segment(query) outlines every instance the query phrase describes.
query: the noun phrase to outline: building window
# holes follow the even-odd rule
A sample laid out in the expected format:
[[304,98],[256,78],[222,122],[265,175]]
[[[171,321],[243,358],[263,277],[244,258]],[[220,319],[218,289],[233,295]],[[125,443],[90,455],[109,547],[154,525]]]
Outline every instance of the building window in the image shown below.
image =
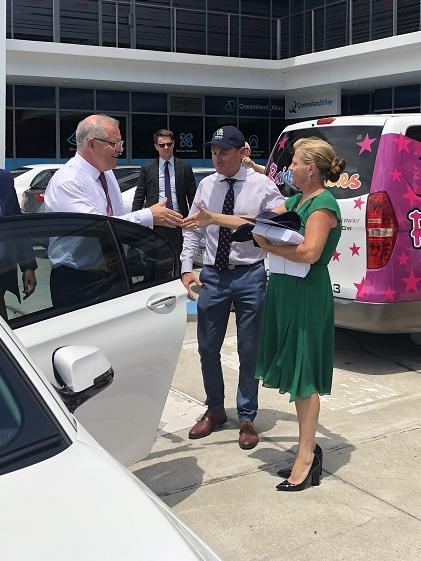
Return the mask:
[[88,116],[90,113],[78,113],[67,111],[61,111],[59,115],[60,129],[60,158],[64,159],[68,159],[74,156],[76,152],[76,130],[78,123]]
[[393,35],[393,0],[372,0],[372,26],[371,39],[374,40],[391,36]]
[[105,111],[129,111],[129,91],[109,90],[96,90],[96,108],[98,112]]
[[130,29],[129,23],[130,17],[130,5],[125,3],[112,1],[113,2],[102,2],[102,45],[106,46],[124,48],[131,48]]
[[151,7],[140,5],[136,5],[136,48],[141,49],[147,49],[159,51],[172,51],[171,38],[171,13],[169,8]]
[[271,59],[270,46],[270,20],[261,18],[249,17],[243,16],[241,19],[241,57],[263,59]]
[[65,43],[71,43],[87,45],[99,45],[98,26],[99,15],[98,12],[99,2],[96,0],[83,0],[83,3],[79,0],[60,0],[60,33],[61,41]]
[[418,108],[420,104],[420,85],[408,85],[410,86],[394,87],[394,109],[407,109]]
[[269,152],[269,121],[265,119],[247,118],[239,118],[239,128],[244,135],[246,140],[250,145],[253,158],[260,159],[267,159]]
[[199,54],[206,54],[206,12],[193,11],[177,9],[175,12],[176,27],[175,32],[176,39],[175,44],[175,50],[179,52]]
[[16,132],[16,158],[35,158],[56,159],[56,116],[55,111],[32,110],[15,110]]
[[6,155],[5,153],[6,158],[13,158],[13,109],[7,109],[6,112]]
[[378,89],[374,91],[374,111],[379,112],[387,112],[392,111],[393,103],[393,92],[392,88],[381,88],[383,89]]
[[203,159],[203,117],[181,116],[170,116],[169,127],[174,133],[175,149],[175,155],[178,157],[188,159]]
[[149,159],[158,157],[158,154],[154,147],[153,138],[154,132],[162,128],[168,128],[167,119],[167,115],[148,115],[134,114],[131,121],[132,137],[132,157],[136,159]]
[[131,108],[133,112],[161,113],[167,113],[167,98],[166,94],[154,93],[132,92],[131,95]]
[[420,0],[397,0],[397,34],[404,34],[417,31],[420,29]]
[[59,93],[59,105],[61,109],[89,110],[93,111],[94,107],[94,90],[89,89],[69,88],[60,88]]
[[207,20],[207,55],[227,56],[229,48],[229,14],[224,14],[208,13]]
[[326,7],[326,16],[325,39],[325,49],[331,49],[347,45],[347,7],[346,2],[342,2]]
[[[12,4],[13,10],[13,38],[18,39],[42,41],[53,41],[53,0],[44,0],[41,2],[38,0],[14,0]],[[8,10],[8,15],[10,19],[10,10]]]
[[362,43],[370,40],[370,3],[365,0],[350,0],[352,4],[352,44]]
[[55,88],[51,87],[35,86],[15,86],[15,107],[36,108],[55,108],[56,105],[55,100]]

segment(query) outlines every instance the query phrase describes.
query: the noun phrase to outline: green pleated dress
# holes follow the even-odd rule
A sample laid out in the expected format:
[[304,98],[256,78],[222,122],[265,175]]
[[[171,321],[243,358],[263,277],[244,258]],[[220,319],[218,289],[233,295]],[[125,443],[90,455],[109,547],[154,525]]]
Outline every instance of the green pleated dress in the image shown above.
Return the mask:
[[302,228],[299,233],[304,234],[306,222],[311,213],[318,209],[328,209],[334,212],[338,220],[338,225],[331,230],[319,260],[311,266],[305,278],[296,277],[284,274],[270,273],[257,361],[256,378],[261,379],[265,387],[276,388],[282,393],[290,393],[290,401],[295,401],[296,397],[305,398],[315,393],[322,395],[331,393],[334,349],[334,319],[333,298],[328,266],[341,234],[341,214],[337,203],[330,191],[325,191],[296,207],[303,196],[300,192],[285,202],[286,210],[295,210],[302,218]]

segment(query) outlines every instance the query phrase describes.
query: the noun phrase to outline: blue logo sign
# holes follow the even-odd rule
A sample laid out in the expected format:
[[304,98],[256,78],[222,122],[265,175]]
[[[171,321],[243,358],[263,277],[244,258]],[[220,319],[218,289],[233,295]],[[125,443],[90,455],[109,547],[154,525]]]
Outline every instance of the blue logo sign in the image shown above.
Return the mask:
[[249,139],[248,143],[249,141],[250,148],[255,150],[259,148],[259,140],[257,135],[250,135]]
[[76,146],[76,132],[75,130],[67,139],[67,143],[72,146]]
[[230,113],[234,113],[236,108],[236,102],[233,98],[226,103],[225,108],[226,112]]
[[180,148],[193,148],[193,140],[194,136],[193,133],[186,133],[182,132],[181,134],[180,132]]

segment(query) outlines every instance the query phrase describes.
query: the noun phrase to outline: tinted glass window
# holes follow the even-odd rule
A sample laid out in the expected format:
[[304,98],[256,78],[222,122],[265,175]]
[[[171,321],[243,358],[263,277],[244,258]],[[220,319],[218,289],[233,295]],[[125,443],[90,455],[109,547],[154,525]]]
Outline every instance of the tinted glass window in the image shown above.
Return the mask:
[[253,158],[263,159],[267,159],[269,154],[269,120],[250,118],[240,118],[239,123],[239,128],[243,133],[246,140],[250,145]]
[[419,0],[397,0],[397,34],[403,34],[418,31],[420,28],[419,24],[420,20],[420,4]]
[[221,0],[207,0],[207,9],[210,11],[216,11],[221,12],[221,11],[233,13],[238,13],[239,9],[239,0],[224,0],[223,5],[223,9],[221,9]]
[[271,13],[270,14],[271,8],[271,0],[260,0],[257,2],[254,0],[242,0],[241,5],[241,10],[243,14],[270,17]]
[[393,0],[372,0],[372,29],[371,38],[372,40],[391,36],[393,33]]
[[[292,145],[299,138],[313,136],[319,137],[329,142],[336,150],[338,157],[346,160],[346,167],[338,181],[334,184],[328,183],[329,188],[334,196],[338,199],[350,198],[367,194],[370,190],[372,174],[382,129],[378,127],[366,126],[362,127],[331,126],[290,131],[281,135],[276,144],[270,159],[268,167],[268,174],[285,194],[288,195],[283,179],[292,159],[293,150]],[[291,174],[286,175],[291,181]]]
[[167,98],[166,94],[134,92],[133,92],[131,94],[131,108],[133,112],[165,113],[167,110]]
[[9,85],[6,85],[6,106],[11,107],[13,106],[13,86]]
[[177,10],[176,15],[176,51],[179,52],[205,54],[206,50],[206,40],[205,36],[206,24],[206,16],[205,12],[199,12],[184,10]]
[[161,284],[178,278],[178,261],[168,241],[150,229],[139,226],[134,229],[132,225],[126,224],[121,221],[114,221],[113,226],[122,248],[122,252],[124,257],[130,283],[133,289],[142,289]]
[[96,90],[96,106],[98,111],[129,111],[129,91],[107,90]]
[[0,342],[0,475],[14,471],[39,462],[60,452],[67,448],[70,442],[43,402],[33,386],[26,377],[20,366],[16,362],[4,346]]
[[410,86],[395,87],[394,92],[394,108],[412,108],[420,106],[420,85],[412,85]]
[[56,139],[55,112],[51,111],[23,110],[15,110],[16,130],[16,157],[23,158],[56,158]]
[[96,0],[83,0],[83,3],[79,0],[60,0],[60,33],[61,41],[67,43],[71,43],[93,45],[99,45],[98,28],[98,20],[99,22],[98,10],[99,2]]
[[345,2],[327,7],[326,8],[325,48],[328,49],[336,48],[347,44],[347,6]]
[[102,45],[107,46],[125,48],[129,48],[131,44],[130,37],[130,28],[129,23],[130,11],[130,7],[128,3],[118,2],[102,2]]
[[241,56],[249,58],[268,59],[270,58],[270,19],[256,18],[243,16],[241,19]]
[[15,86],[15,103],[16,107],[33,108],[55,108],[55,88],[38,86]]
[[94,106],[94,90],[74,88],[60,88],[59,93],[59,104],[61,109],[76,109],[80,111],[83,110],[93,110]]
[[172,51],[171,44],[171,14],[169,8],[149,7],[138,4],[136,7],[136,49],[146,49],[162,51]]
[[393,103],[393,92],[392,88],[384,88],[375,90],[374,95],[374,111],[391,111]]
[[176,156],[189,159],[203,159],[203,118],[188,116],[189,117],[180,116],[172,117],[170,119],[170,129],[174,131],[175,151]]
[[53,41],[53,0],[44,0],[41,2],[38,0],[13,0],[13,38],[20,39],[44,41]]
[[[1,218],[0,223],[0,281],[5,291],[4,301],[7,318],[13,328],[116,297],[127,291],[127,283],[125,277],[107,220],[80,217],[62,218],[50,214],[38,221],[26,216],[18,222],[13,218],[13,230],[10,226],[11,218]],[[21,275],[17,273],[17,264],[20,269],[34,271],[37,282],[35,290],[27,299],[22,299],[23,289]]]
[[370,3],[365,0],[353,0],[352,19],[352,43],[354,44],[368,41],[370,38]]
[[154,147],[153,139],[153,135],[156,130],[163,128],[167,128],[167,119],[166,115],[132,115],[132,154],[133,158],[147,159],[157,157],[158,154]]
[[230,31],[229,54],[229,56],[239,56],[239,43],[240,39],[239,28],[239,16],[231,16],[229,21]]
[[76,128],[79,122],[88,116],[89,113],[82,114],[80,113],[60,111],[59,115],[60,123],[60,157],[64,159],[68,159],[74,156],[76,151]]
[[417,126],[409,127],[406,133],[406,137],[411,141],[407,143],[405,151],[403,149],[403,157],[402,164],[405,177],[412,189],[416,194],[421,195],[421,177],[419,172],[420,166],[421,142],[421,127]]
[[207,20],[207,25],[208,33],[207,37],[208,49],[207,54],[211,55],[228,56],[228,47],[229,35],[228,31],[229,19],[228,14],[216,14],[208,13]]

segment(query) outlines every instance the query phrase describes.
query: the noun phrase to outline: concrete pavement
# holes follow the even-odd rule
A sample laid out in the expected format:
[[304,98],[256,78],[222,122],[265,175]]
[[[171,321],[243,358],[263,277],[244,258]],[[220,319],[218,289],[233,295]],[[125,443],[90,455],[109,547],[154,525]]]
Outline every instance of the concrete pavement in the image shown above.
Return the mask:
[[150,456],[131,469],[226,561],[328,560],[394,560],[417,561],[421,560],[421,349],[404,336],[380,336],[337,330],[334,383],[332,396],[323,397],[318,440],[324,451],[323,477],[321,486],[297,493],[280,493],[274,490],[279,480],[275,471],[289,464],[293,457],[297,431],[294,406],[275,390],[260,388],[260,412],[255,422],[262,440],[254,450],[244,451],[238,447],[238,424],[235,407],[235,396],[238,372],[234,318],[232,316],[222,352],[226,386],[226,404],[229,421],[224,428],[204,439],[192,441],[187,438],[188,430],[205,409],[194,323],[188,323],[185,340],[170,394],[162,418],[160,432]]

